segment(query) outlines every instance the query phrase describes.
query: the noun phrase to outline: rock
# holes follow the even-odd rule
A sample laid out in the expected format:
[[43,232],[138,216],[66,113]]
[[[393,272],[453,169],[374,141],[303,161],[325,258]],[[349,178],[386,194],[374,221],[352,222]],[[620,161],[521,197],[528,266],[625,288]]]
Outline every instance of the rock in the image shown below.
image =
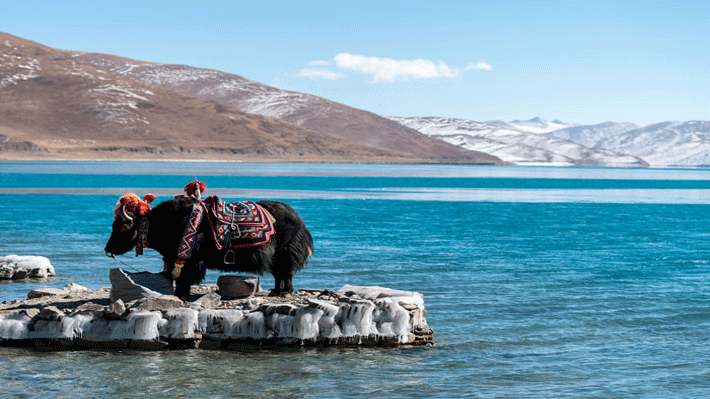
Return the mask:
[[88,291],[88,288],[85,287],[75,283],[70,283],[66,285],[65,284],[64,289],[66,291]]
[[106,308],[102,305],[96,304],[92,302],[87,302],[77,307],[75,310],[79,312],[95,312],[102,311]]
[[137,273],[128,273],[119,268],[110,269],[109,277],[112,284],[110,298],[112,302],[120,299],[125,302],[129,302],[148,297],[152,297],[171,294],[173,294],[172,283],[161,274],[155,274],[147,272]]
[[145,312],[160,311],[165,311],[176,308],[180,308],[185,306],[185,302],[179,298],[173,295],[162,295],[160,296],[155,296],[143,298],[135,302],[131,307],[131,311]]
[[42,320],[53,321],[59,320],[65,315],[63,311],[59,310],[56,306],[48,306],[41,309],[38,316],[37,315],[38,320]]
[[42,278],[46,278],[49,276],[46,268],[35,268],[29,270],[29,277],[31,278],[35,278],[39,279]]
[[67,294],[67,292],[63,290],[54,288],[44,288],[40,289],[31,290],[28,294],[28,299],[38,298],[48,296],[57,296],[61,295],[62,296]]
[[218,307],[221,303],[221,296],[216,293],[210,293],[200,297],[200,298],[195,301],[191,302],[190,307],[194,309],[212,309]]
[[0,279],[8,280],[13,279],[13,277],[15,273],[15,268],[9,265],[5,264],[0,264]]
[[219,288],[218,294],[226,298],[245,298],[253,295],[257,292],[261,290],[258,277],[254,276],[247,277],[241,276],[224,275],[218,277],[217,284]]
[[30,318],[32,318],[36,316],[40,313],[40,310],[35,308],[27,308],[29,309],[24,309],[20,311],[24,313],[23,314]]
[[26,269],[16,269],[13,278],[15,280],[23,280],[28,278],[29,276],[29,271]]
[[119,320],[124,318],[127,309],[125,304],[120,298],[110,304],[106,309],[104,317],[108,319],[115,320]]

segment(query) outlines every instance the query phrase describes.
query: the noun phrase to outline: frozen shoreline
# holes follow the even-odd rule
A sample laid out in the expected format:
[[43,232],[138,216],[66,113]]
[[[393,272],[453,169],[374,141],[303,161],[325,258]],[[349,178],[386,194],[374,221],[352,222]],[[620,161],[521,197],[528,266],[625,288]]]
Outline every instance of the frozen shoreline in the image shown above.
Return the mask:
[[346,286],[337,291],[316,289],[302,290],[285,298],[268,296],[269,291],[260,291],[246,298],[227,300],[219,296],[217,285],[205,285],[194,287],[189,303],[171,295],[153,296],[125,303],[121,300],[110,301],[111,288],[91,290],[70,284],[63,290],[36,290],[27,295],[33,298],[0,305],[0,346],[31,347],[44,350],[72,350],[81,349],[104,350],[123,349],[154,350],[196,348],[205,349],[272,348],[281,347],[378,346],[391,347],[414,346],[433,344],[433,332],[429,327],[424,316],[426,312],[421,294],[378,287],[364,287]]

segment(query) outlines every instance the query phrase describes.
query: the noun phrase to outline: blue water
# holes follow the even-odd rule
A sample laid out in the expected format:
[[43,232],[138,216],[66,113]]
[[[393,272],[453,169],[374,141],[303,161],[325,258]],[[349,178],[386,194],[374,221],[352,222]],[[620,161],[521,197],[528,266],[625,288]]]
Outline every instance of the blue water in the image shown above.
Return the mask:
[[[62,287],[71,281],[92,288],[108,287],[108,269],[121,266],[102,255],[117,198],[125,192],[156,193],[159,201],[180,193],[186,183],[196,178],[208,183],[207,193],[230,199],[274,198],[288,202],[302,215],[313,234],[316,250],[307,268],[294,278],[294,287],[338,289],[344,285],[377,285],[423,293],[437,345],[423,348],[389,349],[344,349],[237,352],[183,351],[164,353],[118,352],[64,352],[48,354],[16,349],[0,349],[0,376],[4,394],[56,397],[305,397],[309,398],[360,397],[610,397],[679,398],[710,397],[710,170],[510,167],[492,166],[198,163],[49,162],[0,162],[0,255],[23,254],[48,256],[59,276],[46,282],[0,283],[0,301],[24,298],[28,290],[38,287]],[[141,270],[161,270],[160,257],[149,249],[143,257],[123,256],[123,260]],[[261,285],[270,289],[274,280],[264,275]],[[206,283],[215,283],[218,274],[209,272]]]

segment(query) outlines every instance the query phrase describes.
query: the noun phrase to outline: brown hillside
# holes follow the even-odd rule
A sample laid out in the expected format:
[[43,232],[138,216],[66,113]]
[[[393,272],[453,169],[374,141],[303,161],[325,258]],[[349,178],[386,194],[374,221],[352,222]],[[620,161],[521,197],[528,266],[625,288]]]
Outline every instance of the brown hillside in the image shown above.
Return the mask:
[[[83,54],[54,49],[0,32],[0,159],[43,158],[123,159],[128,158],[191,158],[245,160],[320,161],[433,162],[431,156],[358,144],[331,135],[322,134],[271,118],[242,112],[208,99],[197,98],[129,75],[87,60]],[[123,62],[121,58],[104,56],[114,62]],[[151,65],[132,61],[134,65]]]

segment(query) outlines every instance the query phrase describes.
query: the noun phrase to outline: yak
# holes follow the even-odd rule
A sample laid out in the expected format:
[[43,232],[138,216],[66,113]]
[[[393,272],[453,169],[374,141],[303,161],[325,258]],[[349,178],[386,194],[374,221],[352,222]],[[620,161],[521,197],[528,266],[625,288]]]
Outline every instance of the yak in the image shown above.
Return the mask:
[[[198,182],[203,185],[196,190],[196,195],[186,187],[188,194],[164,201],[153,208],[149,203],[155,196],[146,196],[143,200],[132,194],[122,197],[115,209],[111,235],[105,247],[106,256],[112,257],[126,253],[135,247],[137,256],[145,248],[152,248],[163,256],[164,267],[163,274],[175,281],[175,295],[182,298],[189,297],[191,286],[203,281],[207,268],[230,272],[235,271],[259,274],[271,273],[275,280],[275,285],[270,294],[282,296],[293,292],[292,278],[296,272],[304,268],[309,257],[313,252],[313,239],[303,220],[290,205],[279,201],[263,200],[252,203],[253,208],[265,210],[264,215],[273,223],[268,242],[253,246],[220,245],[214,234],[216,221],[208,210],[199,222],[194,215],[194,210],[199,207],[206,207],[207,200],[224,205],[222,201],[213,196],[204,201],[200,197],[200,191],[204,191],[204,183]],[[190,223],[194,224],[191,233],[193,247],[179,255],[185,245]]]

